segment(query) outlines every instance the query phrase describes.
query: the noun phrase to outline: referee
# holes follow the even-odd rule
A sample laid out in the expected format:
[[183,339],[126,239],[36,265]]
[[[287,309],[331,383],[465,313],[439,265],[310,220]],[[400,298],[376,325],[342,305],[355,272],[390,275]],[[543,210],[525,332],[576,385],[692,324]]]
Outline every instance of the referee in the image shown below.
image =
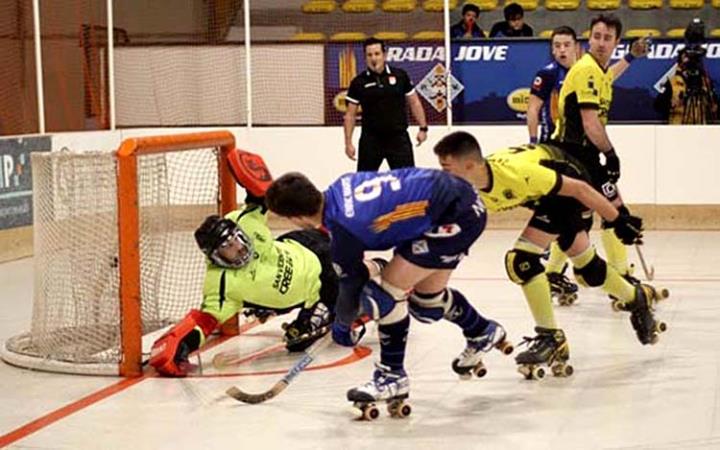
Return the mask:
[[357,171],[377,171],[386,158],[391,169],[414,166],[414,161],[412,145],[407,131],[408,123],[406,103],[409,103],[411,112],[420,126],[417,138],[418,146],[426,140],[428,128],[424,111],[413,85],[406,72],[398,68],[388,66],[385,62],[386,50],[384,42],[371,37],[364,42],[364,47],[367,69],[353,79],[346,96],[347,110],[344,119],[345,153],[351,160],[356,160],[356,150],[352,142],[352,137],[358,108],[362,106],[362,129],[357,160]]

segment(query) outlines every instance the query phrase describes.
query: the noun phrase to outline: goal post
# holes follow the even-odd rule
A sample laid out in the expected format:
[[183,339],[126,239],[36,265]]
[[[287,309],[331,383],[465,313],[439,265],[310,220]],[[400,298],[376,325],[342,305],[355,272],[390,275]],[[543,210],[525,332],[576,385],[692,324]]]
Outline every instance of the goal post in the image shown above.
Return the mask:
[[[140,232],[137,158],[144,155],[183,151],[201,148],[219,148],[218,167],[219,196],[218,200],[220,212],[224,215],[236,208],[236,195],[235,182],[229,170],[226,155],[235,148],[234,136],[229,131],[213,132],[125,139],[117,152],[118,238],[119,236],[120,283],[119,288],[122,324],[122,339],[123,355],[120,367],[120,376],[139,376],[142,372],[142,335],[140,274]],[[195,169],[188,166],[188,170]]]
[[0,356],[10,364],[34,369],[67,373],[132,376],[142,375],[143,336],[176,322],[190,309],[201,303],[206,259],[194,242],[193,231],[209,213],[228,213],[236,208],[236,183],[227,164],[227,154],[235,149],[235,137],[228,131],[207,132],[125,139],[116,151],[33,153],[34,275],[33,312],[30,331],[8,339],[0,348]]

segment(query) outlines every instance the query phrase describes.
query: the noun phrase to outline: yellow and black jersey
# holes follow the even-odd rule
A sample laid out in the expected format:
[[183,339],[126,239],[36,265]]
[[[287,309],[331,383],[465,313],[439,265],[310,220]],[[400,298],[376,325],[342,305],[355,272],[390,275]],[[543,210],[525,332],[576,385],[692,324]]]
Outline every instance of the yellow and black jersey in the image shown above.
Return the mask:
[[587,53],[572,66],[567,74],[560,92],[558,110],[558,117],[555,131],[552,137],[553,140],[570,144],[586,146],[592,145],[585,134],[580,112],[580,108],[594,108],[598,109],[600,119],[603,125],[607,123],[609,111],[612,99],[612,90],[613,76],[612,71],[603,69],[589,52]]
[[489,185],[479,193],[488,210],[492,212],[510,209],[518,206],[531,204],[540,199],[547,196],[556,195],[562,184],[561,173],[553,168],[556,164],[562,164],[562,157],[559,150],[551,146],[531,144],[504,149],[494,153],[486,158],[489,172]]

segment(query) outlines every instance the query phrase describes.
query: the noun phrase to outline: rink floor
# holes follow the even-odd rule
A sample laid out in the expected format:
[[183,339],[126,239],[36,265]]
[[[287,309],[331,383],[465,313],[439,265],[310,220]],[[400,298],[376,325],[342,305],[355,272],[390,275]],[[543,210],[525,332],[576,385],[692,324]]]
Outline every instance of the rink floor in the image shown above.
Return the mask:
[[[720,270],[715,262],[720,252],[720,232],[648,232],[644,256],[656,267],[656,285],[671,290],[671,297],[659,305],[658,317],[667,322],[669,329],[655,346],[639,345],[625,313],[612,312],[607,298],[599,291],[582,290],[579,302],[572,307],[556,307],[557,318],[569,338],[574,376],[527,382],[517,371],[513,359],[495,351],[486,357],[487,377],[461,382],[450,368],[450,363],[465,345],[460,330],[450,323],[427,325],[412,321],[406,365],[411,381],[411,417],[391,420],[383,409],[381,417],[373,423],[354,420],[358,413],[345,401],[345,390],[369,379],[379,350],[374,326],[356,351],[332,345],[320,354],[309,370],[302,373],[281,396],[260,405],[244,405],[222,394],[231,385],[255,392],[267,389],[298,359],[279,348],[280,323],[288,318],[278,317],[202,353],[202,374],[182,380],[157,378],[150,373],[136,380],[40,373],[0,364],[0,448],[31,449],[343,449],[709,449],[720,448],[720,301]],[[515,344],[532,333],[532,320],[520,289],[505,279],[502,257],[518,233],[507,231],[487,231],[456,272],[452,281],[484,315],[503,323]],[[32,258],[0,265],[0,341],[28,330],[32,311]],[[237,354],[239,361],[219,370],[211,363],[216,354]]]

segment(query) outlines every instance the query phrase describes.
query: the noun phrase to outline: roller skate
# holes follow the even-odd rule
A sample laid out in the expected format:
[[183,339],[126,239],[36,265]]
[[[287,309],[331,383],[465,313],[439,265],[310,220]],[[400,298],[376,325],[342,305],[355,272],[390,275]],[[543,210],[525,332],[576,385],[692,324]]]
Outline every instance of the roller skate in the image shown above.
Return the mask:
[[547,276],[550,286],[552,297],[556,299],[559,306],[570,306],[578,299],[578,285],[572,282],[561,272],[548,272]]
[[[650,292],[651,310],[654,310],[654,305],[663,300],[669,298],[670,294],[669,290],[665,288],[656,288],[648,284],[642,283],[637,279],[629,275],[625,275],[624,278],[628,279],[629,278],[636,280],[636,283],[631,283],[635,286],[643,286]],[[614,311],[631,311],[632,307],[628,306],[628,302],[624,301],[613,296],[609,296],[613,300],[611,306]]]
[[466,347],[460,355],[452,361],[452,367],[453,371],[458,374],[460,378],[465,380],[471,378],[473,374],[480,378],[487,374],[487,370],[482,361],[482,353],[486,353],[495,348],[507,355],[511,354],[514,348],[512,344],[506,340],[506,333],[503,327],[494,321],[489,321],[488,325],[485,329],[482,334],[476,337],[467,337],[467,343]]
[[391,417],[402,418],[409,416],[412,410],[410,405],[404,401],[409,397],[409,380],[404,370],[396,371],[391,371],[390,368],[380,363],[376,363],[376,368],[372,380],[347,392],[347,399],[362,413],[358,420],[374,420],[378,418],[380,413],[376,403],[382,401],[386,401],[388,413]]
[[630,320],[638,338],[643,345],[654,344],[659,340],[659,334],[667,331],[667,326],[664,322],[656,320],[653,315],[654,307],[658,293],[653,287],[642,283],[635,286],[635,297],[633,301],[629,302],[623,302],[619,300],[613,302],[613,309],[631,312]]
[[529,345],[529,349],[516,356],[516,362],[518,365],[518,370],[528,380],[532,379],[536,380],[544,378],[545,374],[545,369],[541,366],[546,365],[550,368],[553,375],[559,377],[568,377],[572,375],[574,371],[572,366],[566,363],[569,358],[569,347],[564,332],[560,329],[551,329],[540,327],[534,327],[537,334],[534,338],[524,338],[523,344]]

